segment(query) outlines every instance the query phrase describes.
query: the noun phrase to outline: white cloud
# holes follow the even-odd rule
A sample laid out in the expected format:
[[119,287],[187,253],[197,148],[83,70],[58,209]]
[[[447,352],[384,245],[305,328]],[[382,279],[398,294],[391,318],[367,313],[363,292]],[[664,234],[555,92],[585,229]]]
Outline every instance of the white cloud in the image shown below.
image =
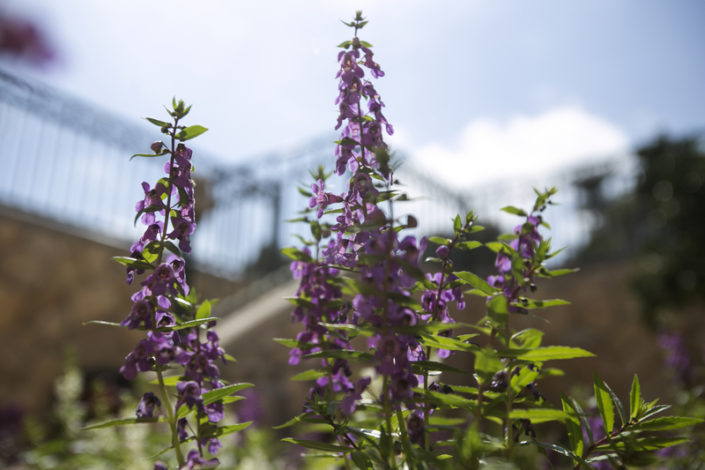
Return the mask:
[[[576,106],[561,106],[533,116],[516,115],[503,122],[493,119],[483,118],[470,121],[464,128],[455,145],[433,143],[409,152],[415,165],[450,183],[460,189],[467,188],[468,184],[521,176],[534,177],[558,171],[562,168],[588,163],[592,160],[600,160],[626,150],[629,142],[625,133],[613,124]],[[398,144],[403,144],[407,139],[399,139]]]

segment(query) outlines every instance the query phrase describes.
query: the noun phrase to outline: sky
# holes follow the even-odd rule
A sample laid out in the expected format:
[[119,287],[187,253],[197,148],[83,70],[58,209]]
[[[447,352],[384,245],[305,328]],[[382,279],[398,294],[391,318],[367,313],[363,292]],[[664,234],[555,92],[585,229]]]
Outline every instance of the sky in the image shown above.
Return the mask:
[[463,190],[470,183],[548,172],[609,157],[624,158],[628,150],[663,131],[678,134],[705,130],[705,2],[694,0],[593,0],[585,2],[550,0],[519,1],[321,0],[243,2],[236,0],[187,1],[183,0],[0,0],[0,8],[36,21],[56,51],[56,60],[40,69],[2,59],[0,66],[32,77],[136,123],[143,116],[158,117],[173,95],[193,104],[192,121],[210,128],[196,144],[228,162],[243,162],[260,153],[296,146],[332,131],[336,117],[336,46],[352,34],[342,23],[361,9],[370,22],[359,35],[374,45],[375,57],[387,74],[376,83],[386,107],[386,116],[396,129],[389,142],[409,157],[413,164]]

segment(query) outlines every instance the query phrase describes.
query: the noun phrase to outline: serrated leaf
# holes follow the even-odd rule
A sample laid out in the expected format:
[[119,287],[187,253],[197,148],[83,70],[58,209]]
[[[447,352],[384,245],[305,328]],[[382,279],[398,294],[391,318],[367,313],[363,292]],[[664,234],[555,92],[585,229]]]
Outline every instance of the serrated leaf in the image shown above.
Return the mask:
[[693,426],[698,424],[703,423],[703,419],[690,417],[676,416],[667,416],[644,421],[638,423],[629,428],[634,431],[661,431],[670,430]]
[[325,443],[316,441],[291,438],[285,438],[281,441],[287,442],[305,447],[310,449],[319,450],[330,452],[337,452],[346,453],[351,452],[352,449],[338,445]]
[[594,390],[596,402],[599,412],[601,416],[606,435],[611,434],[614,428],[615,415],[614,412],[614,406],[609,392],[605,386],[604,382],[596,375],[594,377]]
[[186,128],[180,131],[177,135],[177,139],[184,141],[192,139],[202,134],[208,130],[208,129],[202,126],[198,125],[194,125]]
[[163,421],[163,418],[157,417],[151,417],[147,418],[121,418],[113,419],[99,423],[94,424],[83,427],[82,430],[91,430],[125,425],[132,424],[153,423]]
[[237,384],[233,384],[216,389],[208,391],[202,395],[203,404],[206,405],[216,402],[222,398],[233,394],[240,390],[248,388],[255,386],[250,383],[239,383]]

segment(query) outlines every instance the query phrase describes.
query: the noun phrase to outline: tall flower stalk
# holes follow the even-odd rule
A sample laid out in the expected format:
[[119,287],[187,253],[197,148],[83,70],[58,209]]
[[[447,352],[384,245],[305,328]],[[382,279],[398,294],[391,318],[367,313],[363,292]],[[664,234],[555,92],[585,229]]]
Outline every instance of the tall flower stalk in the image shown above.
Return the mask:
[[[578,434],[586,423],[577,402],[566,398],[561,409],[552,408],[538,390],[537,381],[557,369],[544,368],[547,361],[593,356],[589,352],[577,347],[541,346],[542,332],[537,329],[513,331],[510,318],[535,309],[567,304],[560,299],[532,300],[538,277],[551,278],[572,270],[549,270],[544,264],[555,255],[538,229],[547,226],[542,216],[556,190],[537,191],[536,202],[529,213],[509,205],[502,210],[525,219],[513,232],[485,245],[472,238],[481,229],[473,213],[453,218],[453,235],[419,240],[404,231],[417,226],[414,216],[396,217],[397,203],[407,198],[398,188],[384,135],[394,132],[383,112],[384,104],[372,80],[385,76],[369,45],[357,35],[367,22],[359,11],[352,22],[344,23],[355,31],[352,39],[340,44],[337,100],[340,137],[335,146],[335,174],[346,177],[344,192],[330,191],[330,175],[319,167],[310,190],[299,188],[310,200],[300,220],[308,224],[312,238],[302,247],[282,250],[292,259],[291,270],[300,283],[294,299],[293,319],[304,327],[294,340],[278,340],[290,348],[289,363],[297,366],[304,360],[315,360],[318,366],[298,374],[294,379],[313,381],[303,413],[280,427],[303,422],[326,426],[331,439],[323,442],[291,438],[284,440],[335,456],[347,468],[421,469],[434,468],[475,468],[515,460],[515,448],[531,446],[540,451],[560,453],[577,466],[608,458],[618,462],[632,451],[648,453],[648,449],[626,445],[631,424],[605,430],[616,441],[611,448],[605,440],[578,442]],[[455,269],[453,253],[484,247],[495,251],[497,273],[486,280],[469,271]],[[469,355],[474,385],[449,385],[446,372],[464,372],[442,362],[454,353]],[[539,424],[548,421],[566,422],[571,448],[537,440]],[[485,298],[485,312],[472,321],[458,323],[453,316],[465,310],[467,294]],[[635,419],[646,421],[663,409],[644,402],[638,389],[634,394]],[[607,387],[600,380],[595,392],[602,411],[618,408],[616,396],[601,394]],[[437,265],[436,271],[424,272],[419,260],[429,241],[439,246],[427,260]],[[694,424],[693,420],[677,417],[678,427]],[[456,334],[463,328],[471,333]]]
[[[175,99],[170,114],[171,122],[148,118],[167,138],[167,142],[157,141],[151,144],[151,154],[137,154],[132,157],[156,158],[165,157],[164,176],[152,185],[143,181],[144,198],[137,202],[135,221],[140,220],[145,227],[144,233],[131,247],[129,257],[115,257],[117,261],[127,267],[127,283],[132,284],[138,275],[143,275],[139,290],[132,295],[132,308],[120,326],[145,331],[145,336],[126,357],[120,371],[125,378],[132,380],[141,372],[155,374],[158,395],[148,391],[141,399],[133,422],[167,421],[171,436],[170,442],[179,468],[212,468],[220,463],[215,456],[221,446],[218,437],[245,428],[249,423],[227,426],[219,426],[224,417],[224,404],[234,399],[231,395],[250,384],[228,384],[221,378],[218,364],[226,361],[228,357],[219,345],[218,336],[214,329],[216,318],[209,315],[212,302],[206,300],[199,305],[187,281],[184,253],[191,253],[191,236],[196,228],[192,152],[184,143],[208,130],[200,125],[186,126],[180,124],[191,109]],[[197,447],[186,452],[183,448],[185,441],[194,441]],[[156,462],[154,469],[168,468],[164,462]],[[110,424],[124,424],[126,420],[121,420]]]

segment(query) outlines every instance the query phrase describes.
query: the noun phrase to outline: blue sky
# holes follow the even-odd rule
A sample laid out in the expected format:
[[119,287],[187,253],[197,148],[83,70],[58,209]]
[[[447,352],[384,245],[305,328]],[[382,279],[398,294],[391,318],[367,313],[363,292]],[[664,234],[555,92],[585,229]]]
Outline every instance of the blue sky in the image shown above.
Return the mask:
[[193,120],[210,128],[198,145],[230,161],[239,161],[259,152],[295,145],[331,130],[336,116],[335,45],[350,37],[348,29],[339,22],[361,8],[371,21],[360,35],[375,46],[376,57],[387,74],[377,86],[387,106],[387,116],[398,130],[391,142],[411,156],[415,163],[457,185],[529,172],[552,171],[561,166],[617,154],[661,131],[687,132],[705,128],[705,2],[695,0],[487,1],[451,1],[387,0],[369,1],[327,0],[239,2],[234,0],[186,1],[5,0],[4,7],[34,19],[45,29],[59,56],[56,63],[39,71],[2,63],[134,121],[143,116],[157,116],[174,94],[194,104]]

